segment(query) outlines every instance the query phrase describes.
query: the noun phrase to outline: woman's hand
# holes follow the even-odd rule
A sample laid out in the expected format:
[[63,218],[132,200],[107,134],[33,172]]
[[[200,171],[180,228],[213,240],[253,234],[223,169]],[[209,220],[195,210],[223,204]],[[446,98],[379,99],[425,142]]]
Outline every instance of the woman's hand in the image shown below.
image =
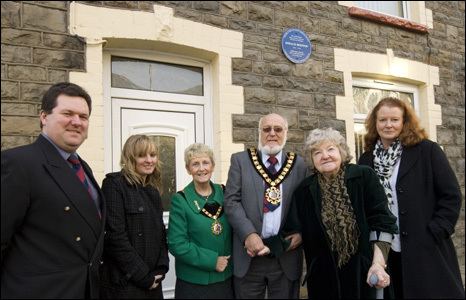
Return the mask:
[[290,251],[296,249],[302,242],[302,238],[300,233],[294,233],[296,234],[292,234],[286,237],[285,236],[285,240],[291,240],[288,249],[286,249],[286,251]]
[[231,256],[218,256],[216,266],[216,271],[219,272],[223,272],[227,266],[228,265],[228,261],[230,257]]
[[[373,286],[377,288],[384,288],[390,285],[390,276],[386,273],[385,269],[385,265],[383,265],[379,263],[373,263],[368,272],[366,282],[371,286]],[[378,279],[377,283],[375,285],[371,284],[370,279],[370,278],[372,274],[376,275]]]
[[154,278],[154,282],[152,286],[148,289],[152,290],[156,288],[157,288],[157,287],[160,283],[163,276],[164,275],[156,275]]

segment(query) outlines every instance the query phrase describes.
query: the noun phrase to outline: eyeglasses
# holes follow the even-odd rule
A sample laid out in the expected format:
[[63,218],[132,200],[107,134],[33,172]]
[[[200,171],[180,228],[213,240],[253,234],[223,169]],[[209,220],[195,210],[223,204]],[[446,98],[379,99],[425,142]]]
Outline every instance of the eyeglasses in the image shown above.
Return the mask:
[[280,133],[284,130],[282,129],[284,128],[276,126],[278,127],[266,127],[262,128],[262,131],[265,133],[270,133],[273,129],[275,133]]

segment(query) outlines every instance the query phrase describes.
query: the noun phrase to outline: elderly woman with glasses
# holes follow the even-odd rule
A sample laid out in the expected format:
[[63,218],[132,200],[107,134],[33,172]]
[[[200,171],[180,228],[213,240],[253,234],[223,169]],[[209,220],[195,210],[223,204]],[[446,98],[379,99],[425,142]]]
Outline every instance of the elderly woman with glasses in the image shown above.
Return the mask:
[[172,197],[168,231],[168,240],[169,250],[175,258],[176,281],[175,294],[175,299],[233,299],[233,294],[231,277],[232,275],[232,265],[230,261],[232,239],[230,227],[224,214],[223,205],[224,200],[222,185],[214,184],[211,180],[215,164],[212,150],[204,144],[196,143],[189,146],[185,151],[185,161],[187,172],[192,176],[193,181]]
[[[337,130],[329,129],[315,129],[309,134],[305,146],[305,158],[315,173],[303,180],[294,193],[290,220],[296,220],[300,223],[291,225],[300,229],[302,235],[307,265],[307,278],[308,297],[312,299],[327,298],[376,298],[376,288],[386,288],[390,283],[390,276],[385,272],[386,260],[393,234],[397,232],[396,220],[387,207],[387,198],[375,172],[367,167],[350,164],[351,157],[344,137]],[[371,283],[370,278],[373,273],[379,280]]]

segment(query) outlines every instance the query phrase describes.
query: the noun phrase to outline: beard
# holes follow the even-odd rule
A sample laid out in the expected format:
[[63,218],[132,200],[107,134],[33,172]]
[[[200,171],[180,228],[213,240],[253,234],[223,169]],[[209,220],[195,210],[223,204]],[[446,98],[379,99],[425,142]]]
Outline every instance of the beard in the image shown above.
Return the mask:
[[258,149],[264,153],[268,155],[275,155],[281,151],[284,147],[286,143],[285,140],[282,145],[271,146],[267,145],[263,146],[259,140],[258,146]]

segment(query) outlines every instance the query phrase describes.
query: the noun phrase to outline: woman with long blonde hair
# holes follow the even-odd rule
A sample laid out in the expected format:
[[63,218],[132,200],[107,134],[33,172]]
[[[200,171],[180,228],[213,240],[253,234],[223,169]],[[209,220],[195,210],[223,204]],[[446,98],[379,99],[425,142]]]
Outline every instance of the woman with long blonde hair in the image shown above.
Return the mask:
[[103,182],[102,189],[106,199],[107,211],[107,219],[101,282],[101,297],[110,299],[135,298],[140,299],[144,298],[163,299],[161,283],[168,270],[169,264],[165,227],[163,221],[163,212],[160,194],[160,185],[161,179],[157,148],[147,135],[134,135],[129,137],[124,146],[121,156],[121,171],[107,174]]

